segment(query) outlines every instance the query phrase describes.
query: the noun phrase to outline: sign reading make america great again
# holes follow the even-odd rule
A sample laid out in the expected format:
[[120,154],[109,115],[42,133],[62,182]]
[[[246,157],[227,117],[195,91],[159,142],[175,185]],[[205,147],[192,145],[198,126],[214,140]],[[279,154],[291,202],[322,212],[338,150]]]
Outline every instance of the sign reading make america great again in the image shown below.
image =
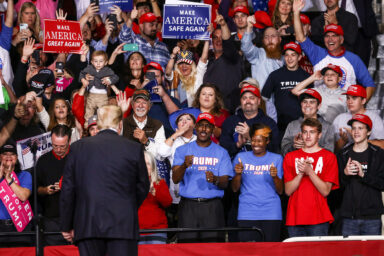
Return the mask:
[[79,22],[70,21],[62,20],[49,20],[44,20],[45,25],[44,36],[44,40],[43,51],[53,53],[80,53],[81,47],[83,43],[83,40]]
[[163,38],[186,39],[209,40],[209,33],[207,29],[211,22],[211,5],[168,5],[164,5],[163,30]]

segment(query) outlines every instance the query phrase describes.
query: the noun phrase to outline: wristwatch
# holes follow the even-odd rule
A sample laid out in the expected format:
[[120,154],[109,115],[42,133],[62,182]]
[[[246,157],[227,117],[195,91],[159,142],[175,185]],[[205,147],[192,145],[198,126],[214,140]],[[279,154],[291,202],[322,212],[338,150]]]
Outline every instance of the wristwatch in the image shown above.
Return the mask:
[[144,144],[146,147],[149,146],[150,142],[149,138],[145,144]]
[[8,184],[8,186],[11,186],[14,182],[15,181],[13,177],[12,179]]
[[219,176],[216,176],[216,182],[215,180],[214,185],[218,186],[219,184]]

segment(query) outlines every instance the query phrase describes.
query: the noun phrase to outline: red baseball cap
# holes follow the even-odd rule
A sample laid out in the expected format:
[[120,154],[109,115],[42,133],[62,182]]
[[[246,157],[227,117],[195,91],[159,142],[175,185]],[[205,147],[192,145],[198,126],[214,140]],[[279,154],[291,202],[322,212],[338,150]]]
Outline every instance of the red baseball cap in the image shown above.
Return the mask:
[[300,20],[302,24],[310,24],[311,23],[309,17],[304,14],[300,14]]
[[285,51],[289,49],[294,51],[298,53],[300,56],[302,53],[302,51],[300,45],[294,42],[289,42],[291,43],[288,43],[284,45],[284,49],[283,51],[285,54]]
[[268,27],[274,26],[271,20],[271,17],[264,11],[256,11],[254,14],[256,21],[256,22],[254,25],[254,27],[261,29]]
[[205,113],[198,114],[200,115],[198,117],[196,123],[198,123],[202,120],[206,120],[213,125],[215,125],[215,121],[213,116],[210,114],[205,112]]
[[140,17],[139,22],[139,24],[142,24],[146,22],[152,22],[157,21],[157,18],[154,13],[149,12],[144,14]]
[[357,114],[353,115],[351,119],[348,121],[348,125],[352,126],[352,124],[354,121],[358,121],[362,123],[367,125],[369,128],[369,130],[372,130],[372,121],[369,117],[369,116],[362,114]]
[[341,26],[336,24],[330,24],[326,26],[325,25],[324,31],[324,35],[329,32],[333,32],[339,35],[343,36],[344,34],[343,30]]
[[163,70],[162,66],[159,63],[155,62],[151,61],[153,62],[151,62],[146,65],[145,65],[143,69],[143,70],[145,74],[150,67],[151,67],[162,72],[163,73],[164,73]]
[[250,14],[248,8],[244,6],[239,6],[235,8],[234,7],[232,14],[231,12],[232,16],[233,18],[237,12],[241,12],[248,15],[249,16]]
[[241,89],[240,96],[241,96],[246,92],[250,92],[257,96],[257,97],[261,98],[261,96],[259,88],[256,87],[251,85],[246,85]]
[[345,95],[356,96],[366,98],[367,96],[365,87],[364,87],[360,85],[350,85],[347,90],[348,91],[342,94]]
[[341,78],[343,75],[343,73],[340,67],[336,65],[334,65],[330,63],[328,65],[321,70],[321,74],[324,75],[327,70],[332,70],[337,73],[338,73],[338,74]]
[[320,105],[322,101],[322,97],[316,90],[312,89],[306,89],[304,92],[299,95],[299,100],[300,102],[304,99],[305,95],[308,95],[318,100],[318,101]]

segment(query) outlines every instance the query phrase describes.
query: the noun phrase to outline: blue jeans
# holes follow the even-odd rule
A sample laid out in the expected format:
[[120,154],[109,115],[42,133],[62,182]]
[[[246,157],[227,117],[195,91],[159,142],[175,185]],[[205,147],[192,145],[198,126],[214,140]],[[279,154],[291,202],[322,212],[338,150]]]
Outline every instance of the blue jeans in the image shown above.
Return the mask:
[[167,233],[155,233],[153,234],[141,234],[140,237],[138,244],[166,244],[167,238]]
[[360,235],[381,235],[381,225],[382,227],[381,219],[356,219],[344,218],[343,221],[342,234],[343,236]]
[[327,222],[323,223],[314,225],[301,225],[291,226],[287,226],[289,237],[294,237],[313,236],[327,236],[328,234],[329,223]]

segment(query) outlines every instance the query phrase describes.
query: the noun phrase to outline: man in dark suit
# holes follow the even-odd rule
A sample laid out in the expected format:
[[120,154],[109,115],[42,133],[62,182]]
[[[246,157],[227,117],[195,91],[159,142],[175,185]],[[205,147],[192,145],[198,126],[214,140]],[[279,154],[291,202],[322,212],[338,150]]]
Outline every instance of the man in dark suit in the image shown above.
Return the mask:
[[110,255],[137,255],[138,223],[137,210],[148,194],[149,188],[149,181],[142,146],[123,137],[119,136],[122,128],[122,110],[116,106],[104,106],[98,110],[98,125],[100,132],[95,136],[83,139],[71,145],[70,152],[64,170],[60,206],[62,236],[69,241],[77,244],[81,256],[86,255],[99,256]]

